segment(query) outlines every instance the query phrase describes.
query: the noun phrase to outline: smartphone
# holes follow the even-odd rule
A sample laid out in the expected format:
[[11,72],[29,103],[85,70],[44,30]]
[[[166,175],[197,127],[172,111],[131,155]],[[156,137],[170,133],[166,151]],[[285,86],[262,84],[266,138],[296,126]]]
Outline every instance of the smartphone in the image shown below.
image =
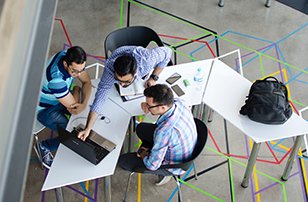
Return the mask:
[[179,97],[185,94],[183,90],[177,85],[175,85],[171,87],[172,89],[178,96]]
[[177,73],[172,74],[168,79],[167,77],[166,81],[167,83],[171,85],[172,84],[174,83],[181,78],[181,75]]

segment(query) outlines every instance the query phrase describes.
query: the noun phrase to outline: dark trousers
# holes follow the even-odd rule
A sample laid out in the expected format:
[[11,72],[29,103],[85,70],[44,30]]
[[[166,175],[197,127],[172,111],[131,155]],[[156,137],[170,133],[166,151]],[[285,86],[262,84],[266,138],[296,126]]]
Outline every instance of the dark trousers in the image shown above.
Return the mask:
[[[49,128],[53,131],[57,131],[57,126],[59,126],[65,129],[69,121],[65,114],[70,114],[64,106],[60,103],[56,105],[42,110],[38,113],[37,117],[38,121],[42,123],[45,127]],[[42,145],[46,148],[51,151],[55,151],[58,147],[60,143],[60,141],[58,137],[54,137],[56,138],[52,138],[42,141]]]
[[153,137],[155,129],[156,129],[156,124],[148,123],[139,123],[136,128],[136,132],[138,137],[142,142],[141,146],[147,148],[151,149],[153,147],[154,143]]
[[[137,153],[135,152],[131,152],[133,153],[127,153],[120,156],[118,163],[119,166],[125,170],[132,172],[143,173],[147,173],[166,176],[171,175],[172,175],[168,170],[164,169],[159,169],[154,171],[147,169],[143,162],[142,158],[137,157]],[[156,126],[155,124],[147,123],[141,123],[137,125],[136,131],[137,135],[142,142],[141,146],[147,148],[151,149],[154,145],[153,136]]]

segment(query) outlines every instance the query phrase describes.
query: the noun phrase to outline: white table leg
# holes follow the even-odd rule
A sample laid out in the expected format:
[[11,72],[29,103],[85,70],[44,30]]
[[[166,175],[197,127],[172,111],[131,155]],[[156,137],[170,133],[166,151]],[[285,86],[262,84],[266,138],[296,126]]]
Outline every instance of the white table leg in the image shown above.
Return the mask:
[[244,176],[243,180],[241,184],[241,185],[243,188],[247,188],[248,186],[250,175],[252,174],[253,168],[256,162],[257,157],[260,147],[261,143],[256,143],[254,142],[253,146],[248,162]]
[[224,0],[219,0],[219,4],[218,2],[219,7],[223,7],[224,5]]
[[266,0],[265,6],[269,8],[271,5],[271,0]]
[[292,148],[292,150],[287,162],[285,169],[281,178],[283,181],[287,181],[289,175],[291,170],[292,170],[293,164],[295,160],[295,156],[296,157],[300,146],[303,139],[303,135],[299,135],[301,136],[297,136],[294,144]]
[[105,178],[104,176],[104,180],[105,194],[105,202],[111,202],[111,178],[110,176],[106,176]]
[[57,202],[64,202],[64,198],[62,188],[60,187],[61,188],[57,188],[55,189],[56,199]]
[[135,123],[136,118],[135,117],[131,117],[129,127],[129,131],[128,146],[128,152],[132,152],[131,151],[132,137],[134,133],[135,127],[134,129]]
[[[271,0],[266,0],[265,6],[269,8],[271,5]],[[224,0],[219,0],[218,6],[221,7],[225,6],[224,5]]]

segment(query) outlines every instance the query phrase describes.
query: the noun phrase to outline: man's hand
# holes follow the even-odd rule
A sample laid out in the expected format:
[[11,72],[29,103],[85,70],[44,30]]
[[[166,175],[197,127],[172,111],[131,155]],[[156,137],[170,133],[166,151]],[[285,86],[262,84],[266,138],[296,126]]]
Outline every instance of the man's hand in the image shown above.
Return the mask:
[[149,78],[145,83],[145,88],[147,88],[156,84],[156,80],[155,82],[152,78]]
[[148,108],[148,107],[146,102],[142,102],[141,104],[141,108],[146,115],[149,111]]
[[79,138],[84,141],[85,141],[85,139],[89,136],[91,129],[87,129],[87,128],[84,130],[79,132],[78,134],[78,138]]
[[144,147],[140,147],[142,148],[139,148],[137,155],[137,157],[142,158],[142,159],[149,155],[149,149]]
[[149,151],[142,151],[141,155],[140,153],[140,158],[144,159],[145,157],[149,155]]
[[67,109],[70,113],[75,115],[80,113],[85,109],[85,105],[80,103],[74,103],[76,104],[72,104],[69,109],[68,107]]

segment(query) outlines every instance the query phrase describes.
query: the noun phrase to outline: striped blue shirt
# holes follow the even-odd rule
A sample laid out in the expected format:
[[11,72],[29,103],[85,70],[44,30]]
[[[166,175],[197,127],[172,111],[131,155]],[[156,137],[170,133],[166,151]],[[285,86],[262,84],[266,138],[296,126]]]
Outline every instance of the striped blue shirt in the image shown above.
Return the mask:
[[[157,120],[157,127],[154,132],[154,145],[149,155],[143,159],[143,161],[146,167],[151,170],[157,170],[161,165],[168,164],[181,163],[189,159],[190,159],[197,141],[197,133],[195,124],[193,116],[189,108],[180,100],[176,100],[173,106],[164,114]],[[169,171],[176,175],[183,174],[185,171],[181,169],[169,169]]]
[[98,113],[96,114],[101,114],[103,106],[106,100],[109,93],[113,86],[117,82],[114,77],[115,74],[113,65],[116,59],[120,56],[127,54],[131,54],[135,59],[137,63],[137,69],[136,76],[137,76],[136,80],[139,80],[150,73],[155,67],[162,67],[162,68],[166,67],[171,58],[172,54],[172,50],[167,47],[159,47],[151,49],[144,48],[139,46],[122,46],[114,51],[111,56],[107,59],[102,77],[101,77],[95,97],[95,99],[91,107],[91,111]]
[[49,60],[48,65],[46,71],[44,75],[42,87],[40,95],[40,101],[39,105],[38,110],[41,110],[49,107],[54,106],[60,103],[58,99],[65,97],[69,92],[69,91],[74,79],[71,76],[65,69],[63,65],[62,59],[65,54],[66,54],[66,50],[60,52],[55,55]]

